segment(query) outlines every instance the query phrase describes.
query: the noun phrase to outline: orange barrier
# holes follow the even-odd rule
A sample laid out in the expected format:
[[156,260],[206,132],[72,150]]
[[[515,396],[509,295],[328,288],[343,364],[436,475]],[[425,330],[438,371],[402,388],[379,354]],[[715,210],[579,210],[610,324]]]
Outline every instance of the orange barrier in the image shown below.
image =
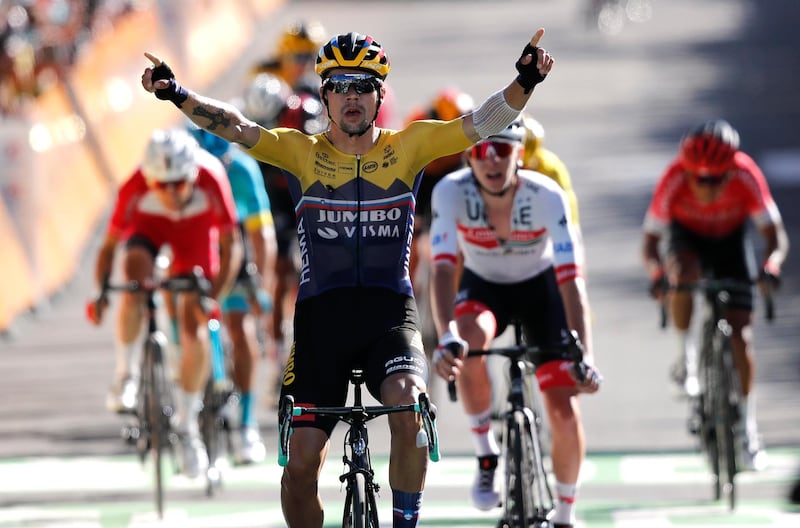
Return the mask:
[[98,37],[69,72],[68,78],[39,97],[26,119],[28,141],[25,147],[33,152],[31,165],[19,179],[27,198],[18,211],[9,211],[0,200],[0,242],[4,272],[0,276],[0,330],[8,327],[14,317],[43,297],[54,293],[71,278],[83,251],[100,218],[113,202],[115,189],[136,167],[151,131],[155,128],[180,125],[183,118],[175,111],[142,90],[139,81],[142,70],[148,63],[142,52],[151,50],[180,70],[180,77],[189,85],[201,88],[212,82],[249,42],[258,21],[279,6],[284,0],[207,0],[195,8],[178,10],[172,2],[159,4],[165,11],[145,10],[128,15],[109,32]]

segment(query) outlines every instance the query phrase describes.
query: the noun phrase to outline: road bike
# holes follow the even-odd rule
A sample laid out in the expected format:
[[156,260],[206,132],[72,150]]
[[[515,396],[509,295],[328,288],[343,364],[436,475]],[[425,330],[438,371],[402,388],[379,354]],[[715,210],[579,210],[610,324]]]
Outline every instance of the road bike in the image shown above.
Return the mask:
[[422,418],[422,427],[417,435],[416,444],[418,448],[427,447],[429,459],[435,462],[440,459],[438,436],[435,422],[436,408],[430,401],[426,393],[419,394],[417,403],[393,406],[363,406],[362,399],[363,370],[355,367],[350,373],[350,381],[353,387],[353,405],[338,407],[307,407],[295,406],[293,396],[287,395],[280,399],[278,414],[279,423],[278,464],[285,467],[289,461],[289,450],[293,416],[314,415],[334,418],[349,425],[344,441],[342,461],[346,470],[338,479],[346,485],[342,528],[379,528],[376,494],[380,491],[380,485],[375,481],[368,444],[367,422],[380,416],[400,412],[415,412]]
[[[700,389],[698,395],[690,397],[689,432],[698,436],[701,449],[706,455],[712,472],[714,499],[719,500],[726,497],[730,511],[736,508],[735,476],[739,473],[743,447],[741,440],[744,426],[741,422],[740,409],[743,396],[739,375],[735,365],[731,340],[732,328],[725,315],[726,309],[735,295],[749,295],[753,286],[748,282],[726,279],[702,279],[696,283],[676,288],[700,292],[706,301],[707,308],[699,336],[698,349],[698,378]],[[767,319],[771,320],[774,315],[774,308],[770,288],[765,288],[764,299]]]
[[[494,356],[508,358],[508,386],[506,411],[502,414],[502,457],[505,462],[504,491],[502,503],[503,515],[497,524],[497,528],[551,528],[550,520],[555,507],[552,490],[545,466],[544,435],[544,419],[541,412],[533,402],[532,381],[528,379],[538,365],[550,360],[573,360],[576,378],[582,382],[587,376],[586,366],[583,362],[583,351],[582,346],[574,333],[570,334],[570,341],[564,346],[549,348],[525,345],[521,322],[515,320],[511,323],[514,331],[514,344],[509,346],[498,346],[483,350],[468,350],[465,357]],[[449,389],[451,400],[457,399],[455,382],[449,382]]]
[[96,301],[98,305],[108,303],[109,292],[127,292],[144,294],[145,298],[147,333],[144,343],[141,362],[137,404],[133,412],[133,422],[123,429],[123,437],[135,446],[142,464],[150,454],[154,475],[154,495],[156,510],[159,518],[163,518],[164,502],[164,459],[167,452],[173,457],[173,471],[177,473],[177,466],[174,462],[174,447],[179,440],[171,425],[176,408],[173,387],[168,374],[167,349],[167,337],[157,326],[155,295],[158,291],[177,292],[204,292],[204,279],[196,275],[169,278],[144,282],[132,281],[116,284],[110,283],[107,277],[103,280],[101,293]]

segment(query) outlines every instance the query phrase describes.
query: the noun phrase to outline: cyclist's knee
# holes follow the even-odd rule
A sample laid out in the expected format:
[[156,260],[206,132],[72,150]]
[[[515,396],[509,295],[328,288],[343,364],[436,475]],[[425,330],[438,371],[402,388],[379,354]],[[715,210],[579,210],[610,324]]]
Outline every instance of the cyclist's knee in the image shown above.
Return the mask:
[[382,403],[389,406],[411,404],[416,402],[419,394],[426,391],[426,386],[424,380],[419,376],[406,372],[401,372],[391,375],[382,382],[380,390]]
[[290,455],[289,462],[285,468],[283,480],[290,486],[303,486],[315,482],[324,459],[324,455],[327,438],[324,432],[317,428],[295,428],[290,448]]
[[552,427],[557,427],[561,424],[567,427],[572,426],[569,424],[577,423],[579,419],[578,404],[574,388],[558,387],[553,388],[545,391],[545,402]]

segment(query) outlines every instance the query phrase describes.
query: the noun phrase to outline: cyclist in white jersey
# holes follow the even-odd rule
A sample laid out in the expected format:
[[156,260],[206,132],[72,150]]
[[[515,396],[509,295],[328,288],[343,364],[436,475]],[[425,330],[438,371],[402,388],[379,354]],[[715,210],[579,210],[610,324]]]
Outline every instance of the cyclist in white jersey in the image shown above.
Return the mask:
[[[446,380],[456,380],[464,408],[469,417],[479,468],[472,491],[473,502],[478,509],[489,510],[500,503],[494,479],[499,449],[491,428],[491,389],[484,356],[463,360],[447,350],[448,345],[457,344],[460,349],[487,349],[494,338],[503,332],[513,318],[520,320],[529,343],[547,347],[567,343],[569,330],[576,330],[585,348],[584,362],[589,366],[585,382],[577,383],[570,361],[554,360],[538,365],[536,372],[552,432],[552,456],[558,497],[553,526],[567,528],[575,524],[574,506],[579,470],[586,451],[576,394],[598,391],[601,378],[593,363],[588,300],[582,272],[578,232],[571,219],[566,195],[556,182],[541,173],[520,169],[525,130],[518,119],[502,132],[478,143],[468,150],[469,166],[448,175],[435,186],[432,199],[433,219],[431,230],[432,257],[432,302],[440,343],[434,356],[434,370]],[[463,255],[463,273],[458,277],[458,253]]]

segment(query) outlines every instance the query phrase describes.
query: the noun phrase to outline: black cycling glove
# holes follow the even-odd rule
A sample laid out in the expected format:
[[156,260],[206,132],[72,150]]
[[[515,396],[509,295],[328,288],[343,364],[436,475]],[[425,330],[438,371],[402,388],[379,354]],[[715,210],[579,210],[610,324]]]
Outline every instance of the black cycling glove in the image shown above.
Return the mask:
[[154,93],[158,99],[172,101],[179,109],[188,97],[188,90],[181,86],[175,79],[174,73],[165,61],[155,67],[152,72],[152,81],[165,80],[169,80],[169,86],[166,88],[156,89]]
[[[538,47],[533,46],[528,43],[523,50],[520,58],[516,63],[516,68],[519,73],[516,79],[517,83],[522,86],[526,94],[530,93],[534,86],[544,80],[546,76],[541,74],[538,70],[537,65],[537,53]],[[522,63],[522,59],[528,54],[532,55],[532,60],[528,65]]]

